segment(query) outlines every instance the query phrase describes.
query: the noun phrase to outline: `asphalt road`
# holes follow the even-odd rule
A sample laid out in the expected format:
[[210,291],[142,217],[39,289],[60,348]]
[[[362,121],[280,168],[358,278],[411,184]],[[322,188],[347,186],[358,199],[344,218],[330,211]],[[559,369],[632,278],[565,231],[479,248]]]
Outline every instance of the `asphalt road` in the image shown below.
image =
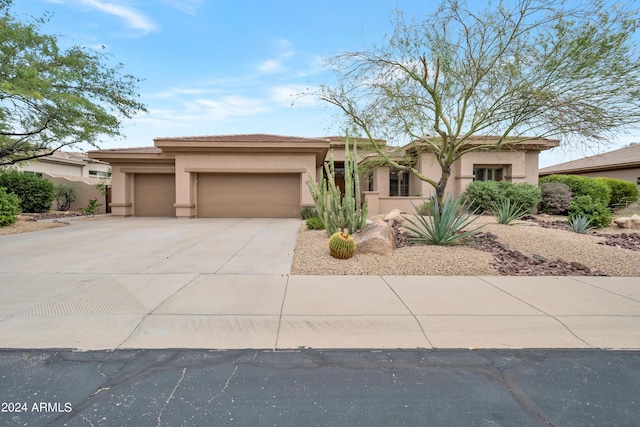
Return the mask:
[[258,351],[154,350],[102,351],[0,350],[0,426],[28,425],[117,426],[482,426],[637,426],[640,422],[640,352],[581,350],[493,350],[324,351],[304,349],[296,351]]

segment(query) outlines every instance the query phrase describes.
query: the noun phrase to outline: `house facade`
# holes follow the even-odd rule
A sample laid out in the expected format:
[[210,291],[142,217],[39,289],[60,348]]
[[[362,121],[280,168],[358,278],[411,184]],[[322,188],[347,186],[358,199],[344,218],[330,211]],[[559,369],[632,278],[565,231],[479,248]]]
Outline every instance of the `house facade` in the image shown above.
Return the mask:
[[[109,213],[110,196],[104,194],[96,188],[97,184],[108,184],[110,175],[110,164],[99,160],[89,158],[86,153],[74,152],[55,151],[52,155],[25,162],[17,163],[16,168],[21,171],[38,175],[56,184],[63,184],[73,186],[76,191],[76,198],[71,204],[69,210],[74,211],[86,207],[91,199],[96,199],[103,206],[99,206],[99,213]],[[56,202],[54,201],[51,209],[57,209]]]
[[542,177],[554,174],[574,174],[592,177],[606,177],[619,179],[635,183],[640,190],[640,144],[638,144],[605,153],[587,157],[580,159],[540,169],[539,176]]
[[[244,135],[155,138],[153,147],[98,150],[89,152],[89,157],[112,164],[112,214],[126,216],[158,216],[184,218],[205,217],[298,217],[301,207],[314,205],[307,186],[310,174],[313,180],[322,174],[324,164],[332,154],[336,165],[336,180],[339,186],[345,151],[344,137],[308,138],[259,134]],[[538,177],[538,152],[558,145],[556,140],[533,140],[508,150],[471,153],[456,163],[447,191],[458,195],[474,179],[500,179],[536,184]],[[369,214],[386,213],[395,208],[406,210],[415,202],[419,203],[432,192],[431,186],[402,171],[395,171],[387,167],[376,166],[362,182],[361,190],[369,202]],[[433,154],[426,152],[411,152],[415,145],[402,148],[423,173],[438,177],[440,171]],[[372,161],[371,153],[359,149],[359,162],[363,165]]]

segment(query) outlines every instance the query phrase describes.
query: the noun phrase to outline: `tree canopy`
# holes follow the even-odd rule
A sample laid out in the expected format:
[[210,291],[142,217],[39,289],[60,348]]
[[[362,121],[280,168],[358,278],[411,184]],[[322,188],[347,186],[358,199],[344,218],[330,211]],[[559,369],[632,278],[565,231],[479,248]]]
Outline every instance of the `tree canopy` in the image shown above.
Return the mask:
[[[394,32],[379,45],[366,51],[338,53],[328,60],[336,75],[335,84],[321,86],[319,97],[338,107],[350,126],[368,137],[384,162],[394,167],[407,170],[434,186],[439,197],[443,195],[454,162],[469,151],[506,148],[528,139],[559,137],[566,144],[595,143],[604,141],[640,122],[640,60],[636,45],[637,11],[617,2],[593,0],[571,3],[554,0],[514,0],[491,3],[483,10],[475,10],[462,1],[444,0],[435,13],[419,22],[407,22],[398,11]],[[397,162],[377,143],[375,137],[416,144],[418,150],[433,152],[442,169],[442,177],[424,176],[411,162]],[[467,144],[472,135],[498,136],[486,144]]]
[[41,33],[41,27],[47,18],[36,19],[32,22],[20,22],[10,14],[11,0],[0,0],[0,166],[49,155],[60,148],[80,143],[87,143],[96,147],[101,136],[121,136],[122,119],[133,117],[137,113],[146,111],[145,105],[139,101],[138,86],[140,80],[133,76],[122,72],[123,64],[110,66],[111,57],[104,52],[76,46],[65,49],[59,47],[57,37]]

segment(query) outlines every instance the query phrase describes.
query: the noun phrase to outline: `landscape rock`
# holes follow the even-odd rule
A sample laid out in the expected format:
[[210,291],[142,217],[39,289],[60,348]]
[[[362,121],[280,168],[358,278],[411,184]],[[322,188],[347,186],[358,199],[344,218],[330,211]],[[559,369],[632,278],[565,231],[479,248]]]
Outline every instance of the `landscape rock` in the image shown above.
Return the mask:
[[391,226],[386,222],[382,220],[375,220],[372,224],[368,225],[363,229],[353,234],[353,237],[356,243],[356,253],[373,253],[383,255],[391,254],[396,248],[395,239],[395,234]]
[[614,222],[617,226],[621,228],[632,229],[640,229],[640,215],[635,214],[630,217],[623,217],[615,219]]
[[384,221],[389,221],[400,222],[404,221],[404,219],[401,215],[405,214],[407,214],[399,209],[394,209],[389,213],[385,216]]

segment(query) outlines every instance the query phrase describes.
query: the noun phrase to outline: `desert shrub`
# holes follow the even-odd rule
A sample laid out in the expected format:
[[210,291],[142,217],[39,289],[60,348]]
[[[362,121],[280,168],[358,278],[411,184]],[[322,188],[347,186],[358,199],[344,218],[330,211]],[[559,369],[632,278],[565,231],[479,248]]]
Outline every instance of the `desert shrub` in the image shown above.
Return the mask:
[[605,206],[608,206],[611,196],[611,191],[605,183],[593,178],[577,175],[550,175],[539,180],[540,184],[552,182],[557,182],[562,183],[570,187],[572,195],[574,199],[581,196],[590,196],[594,202],[599,202]]
[[306,220],[310,218],[317,217],[318,217],[317,211],[316,211],[315,207],[311,206],[302,206],[300,210],[300,216],[302,220]]
[[6,192],[5,188],[0,187],[0,227],[12,224],[17,220],[17,216],[20,212],[20,200],[15,194],[11,194]]
[[639,195],[639,191],[635,183],[623,180],[604,177],[594,179],[605,184],[610,189],[611,195],[608,206],[612,209],[623,207],[630,203],[637,202]]
[[467,186],[463,194],[465,199],[470,205],[470,209],[477,209],[480,214],[486,211],[493,211],[493,203],[499,202],[504,199],[508,199],[512,202],[518,205],[528,213],[540,202],[541,198],[540,188],[527,183],[514,183],[506,181],[494,182],[496,181],[476,181]]
[[89,200],[89,204],[85,207],[81,209],[80,210],[82,214],[90,216],[94,216],[99,213],[99,208],[103,205],[99,203],[98,204],[97,199],[94,198]]
[[469,203],[470,209],[477,210],[478,213],[483,213],[491,210],[491,203],[498,201],[502,198],[500,189],[498,186],[497,182],[491,181],[475,181],[467,186],[463,194],[464,199]]
[[58,210],[63,211],[67,211],[70,207],[73,202],[76,198],[76,189],[73,185],[67,184],[56,184],[55,187],[55,197]]
[[515,221],[520,219],[528,213],[527,209],[517,202],[513,202],[510,198],[504,198],[499,201],[492,203],[492,214],[493,216],[499,224],[509,225]]
[[17,171],[9,171],[0,174],[0,187],[5,187],[7,192],[14,194],[20,198],[21,208],[22,212],[35,213],[43,213],[49,211],[55,195],[54,185],[50,181],[38,176]]
[[418,207],[414,206],[416,213],[415,220],[409,217],[404,217],[407,222],[412,225],[405,225],[405,228],[414,233],[415,237],[411,237],[411,241],[418,243],[424,243],[438,245],[454,245],[468,242],[473,234],[483,226],[468,230],[463,230],[468,226],[475,221],[478,217],[474,215],[476,211],[469,212],[462,197],[454,198],[447,196],[444,198],[441,208],[436,196],[432,195],[429,199],[431,206],[433,207],[431,216],[422,216],[419,211]]
[[559,214],[563,215],[567,214],[570,204],[573,199],[570,188],[568,185],[558,182],[548,182],[540,184],[541,194],[541,201],[539,205],[538,212],[557,216]]
[[592,228],[590,219],[584,216],[577,215],[572,217],[569,221],[569,228],[573,231],[580,234],[584,234]]
[[426,201],[421,204],[417,206],[416,207],[416,211],[421,215],[431,215],[432,213],[432,206],[430,201]]
[[311,217],[306,220],[306,225],[308,229],[313,230],[321,230],[325,228],[323,221],[318,217]]
[[589,196],[579,196],[573,200],[569,208],[569,221],[573,221],[575,217],[581,216],[585,217],[590,221],[590,225],[596,228],[601,228],[610,225],[613,218],[613,216],[606,205],[599,201],[595,201]]
[[537,186],[527,183],[515,183],[504,181],[500,181],[498,185],[502,192],[503,197],[512,201],[512,203],[517,204],[528,213],[539,204],[541,197],[541,191]]

